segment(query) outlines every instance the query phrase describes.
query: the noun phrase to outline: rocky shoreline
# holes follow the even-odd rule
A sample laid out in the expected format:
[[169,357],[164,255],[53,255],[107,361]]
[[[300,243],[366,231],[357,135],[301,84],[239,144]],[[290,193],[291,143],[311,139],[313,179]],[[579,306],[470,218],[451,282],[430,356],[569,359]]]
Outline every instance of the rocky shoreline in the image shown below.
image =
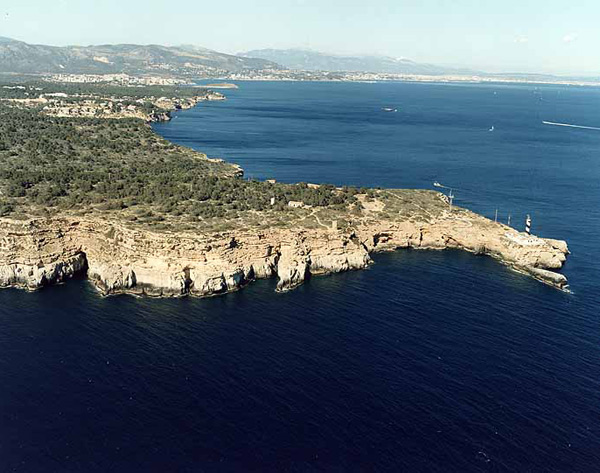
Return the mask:
[[[300,285],[311,275],[334,273],[368,267],[373,253],[407,248],[418,249],[458,249],[493,257],[512,268],[559,289],[568,290],[567,277],[557,272],[563,265],[569,252],[566,242],[528,235],[464,209],[449,205],[444,195],[435,191],[403,190],[372,191],[361,196],[350,224],[338,229],[336,218],[345,219],[348,211],[329,209],[330,226],[321,223],[316,207],[307,215],[304,203],[285,210],[288,228],[266,225],[261,230],[250,224],[249,228],[219,232],[204,231],[201,220],[194,231],[160,231],[125,223],[117,214],[94,214],[84,217],[71,216],[30,218],[26,220],[0,218],[0,287],[16,287],[32,290],[63,282],[77,275],[84,275],[105,295],[123,293],[158,297],[211,296],[237,290],[256,279],[277,277],[277,291],[291,290]],[[165,113],[145,121],[170,120],[170,110],[187,109],[204,100],[225,100],[224,95],[207,90],[204,94],[184,99],[159,98],[155,103]],[[230,165],[230,177],[243,175],[243,170],[238,165]],[[315,217],[317,226],[307,223]]]
[[[227,98],[221,93],[210,90],[204,90],[199,94],[189,97],[146,97],[146,103],[154,105],[156,109],[149,111],[143,107],[139,100],[133,103],[128,99],[125,104],[124,99],[115,97],[102,97],[93,95],[81,96],[72,96],[62,93],[41,94],[35,98],[21,98],[1,99],[15,107],[42,107],[41,112],[49,116],[64,118],[92,118],[115,119],[137,118],[143,120],[147,123],[157,123],[171,120],[173,111],[191,109],[201,102],[210,101],[223,101]],[[79,101],[72,101],[75,97]]]
[[567,277],[555,271],[561,268],[569,252],[566,242],[529,236],[466,210],[458,212],[445,211],[429,221],[386,221],[362,224],[351,230],[319,229],[279,229],[208,235],[162,233],[129,228],[118,223],[94,219],[33,219],[26,222],[0,218],[0,286],[25,288],[31,290],[66,281],[76,275],[86,275],[103,295],[125,293],[158,297],[175,297],[189,295],[203,297],[235,291],[256,279],[278,277],[277,291],[287,291],[301,285],[309,275],[329,274],[368,267],[373,253],[407,248],[418,249],[461,249],[472,253],[491,256],[512,268],[562,290],[568,290]]

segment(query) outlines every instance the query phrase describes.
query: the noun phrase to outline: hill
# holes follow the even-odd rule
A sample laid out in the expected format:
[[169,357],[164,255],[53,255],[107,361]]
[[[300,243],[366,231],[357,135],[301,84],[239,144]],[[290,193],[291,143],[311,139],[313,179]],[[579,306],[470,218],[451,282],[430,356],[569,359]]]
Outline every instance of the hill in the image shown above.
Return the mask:
[[278,68],[278,65],[260,58],[244,58],[190,45],[173,47],[157,45],[142,45],[128,44],[85,46],[68,46],[62,47],[30,44],[8,38],[0,37],[0,72],[9,73],[64,73],[87,74],[122,73],[136,74],[153,73],[194,73],[212,71],[237,71]]
[[238,54],[246,58],[256,58],[275,62],[289,69],[316,71],[347,72],[345,71],[406,74],[433,75],[468,73],[474,73],[465,69],[454,69],[430,64],[418,63],[405,58],[396,58],[385,56],[353,56],[333,55],[305,49],[259,49]]

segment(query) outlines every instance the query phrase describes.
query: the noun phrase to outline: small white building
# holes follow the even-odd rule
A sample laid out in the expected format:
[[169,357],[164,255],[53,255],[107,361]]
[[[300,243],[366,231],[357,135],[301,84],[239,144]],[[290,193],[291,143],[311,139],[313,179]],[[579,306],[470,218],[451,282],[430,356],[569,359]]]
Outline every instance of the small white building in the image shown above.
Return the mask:
[[305,206],[304,205],[303,202],[299,201],[289,201],[288,204],[289,207],[297,208],[301,208]]

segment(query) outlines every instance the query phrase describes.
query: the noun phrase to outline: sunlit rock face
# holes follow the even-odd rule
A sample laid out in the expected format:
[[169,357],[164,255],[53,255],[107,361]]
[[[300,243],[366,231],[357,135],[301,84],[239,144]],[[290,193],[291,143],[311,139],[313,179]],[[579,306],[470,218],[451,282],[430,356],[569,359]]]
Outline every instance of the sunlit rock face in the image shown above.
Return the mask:
[[566,277],[555,271],[562,267],[568,253],[566,241],[545,239],[526,234],[463,209],[450,210],[443,205],[423,218],[411,215],[392,219],[363,218],[353,229],[320,228],[276,229],[223,233],[213,235],[188,233],[167,234],[130,228],[98,219],[53,218],[24,221],[0,219],[0,285],[33,289],[62,282],[78,274],[86,274],[102,294],[126,293],[162,297],[190,295],[204,297],[235,291],[255,279],[278,277],[277,291],[286,291],[301,285],[309,275],[332,273],[364,268],[371,262],[370,253],[404,248],[427,249],[461,249],[477,254],[489,255],[515,269],[561,289],[568,288]]

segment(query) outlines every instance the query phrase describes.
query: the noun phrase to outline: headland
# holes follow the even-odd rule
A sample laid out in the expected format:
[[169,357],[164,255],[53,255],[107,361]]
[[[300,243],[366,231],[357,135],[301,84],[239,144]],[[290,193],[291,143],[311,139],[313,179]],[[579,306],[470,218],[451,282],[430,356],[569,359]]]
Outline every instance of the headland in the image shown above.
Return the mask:
[[148,123],[170,119],[172,110],[188,108],[207,100],[224,100],[225,96],[209,90],[168,86],[126,87],[39,83],[0,86],[0,191],[0,286],[32,290],[65,281],[78,274],[85,274],[103,295],[125,293],[158,297],[211,296],[236,290],[256,279],[276,277],[278,291],[292,290],[312,275],[333,273],[368,267],[373,253],[401,249],[456,249],[492,257],[514,269],[565,291],[568,287],[566,277],[559,272],[569,251],[565,241],[530,236],[457,206],[451,206],[442,192],[412,189],[361,189],[323,184],[284,184],[273,181],[245,181],[241,168],[166,141],[155,134]]

